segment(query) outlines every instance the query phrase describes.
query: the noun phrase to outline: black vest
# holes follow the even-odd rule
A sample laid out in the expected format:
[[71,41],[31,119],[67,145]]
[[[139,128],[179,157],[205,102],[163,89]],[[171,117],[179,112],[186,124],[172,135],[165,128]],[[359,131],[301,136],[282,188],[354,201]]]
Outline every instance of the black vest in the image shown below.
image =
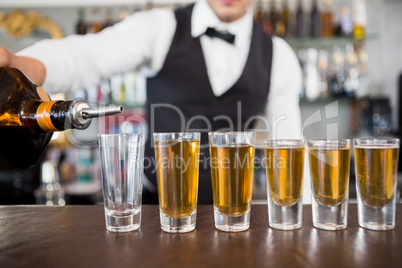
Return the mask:
[[[231,88],[219,97],[215,96],[211,87],[207,73],[205,62],[199,38],[192,38],[191,33],[191,17],[193,5],[175,11],[177,26],[171,46],[161,70],[156,76],[147,79],[147,101],[146,110],[149,135],[145,151],[145,157],[154,157],[152,132],[171,132],[198,131],[202,133],[201,142],[204,148],[200,152],[199,203],[212,203],[212,194],[209,164],[205,162],[209,157],[208,140],[208,131],[225,130],[239,131],[252,128],[253,124],[250,118],[261,113],[265,107],[269,89],[272,58],[272,42],[271,37],[264,33],[260,25],[254,24],[249,54],[244,70],[240,77]],[[147,176],[156,186],[156,174],[152,172],[154,167],[144,169]]]

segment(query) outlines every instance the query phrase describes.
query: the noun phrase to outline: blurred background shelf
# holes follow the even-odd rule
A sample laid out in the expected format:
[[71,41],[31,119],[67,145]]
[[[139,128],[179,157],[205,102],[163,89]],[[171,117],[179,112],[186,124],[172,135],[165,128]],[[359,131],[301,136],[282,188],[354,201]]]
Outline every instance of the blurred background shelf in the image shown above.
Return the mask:
[[[145,0],[67,0],[69,1],[63,0],[0,0],[0,7],[7,8],[32,8],[43,7],[47,8],[58,7],[82,7],[105,6],[124,6],[141,5],[145,5],[150,3],[160,5],[168,5],[177,3],[179,1],[173,0],[155,0],[151,1]],[[189,0],[180,0],[179,3],[191,3],[195,1]]]
[[342,37],[338,36],[332,37],[303,37],[305,38],[288,37],[284,39],[290,44],[292,48],[296,49],[307,48],[313,47],[317,49],[329,49],[335,46],[341,47],[345,47],[348,43],[356,43],[367,42],[378,41],[381,35],[377,33],[367,33],[364,39],[355,39],[352,37]]

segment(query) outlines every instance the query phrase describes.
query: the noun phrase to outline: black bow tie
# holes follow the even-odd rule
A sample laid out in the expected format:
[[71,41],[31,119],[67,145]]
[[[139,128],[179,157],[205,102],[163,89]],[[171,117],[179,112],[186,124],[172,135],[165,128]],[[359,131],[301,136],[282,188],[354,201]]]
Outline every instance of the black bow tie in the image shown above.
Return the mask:
[[227,31],[219,31],[214,28],[208,27],[205,33],[205,35],[212,37],[220,38],[221,39],[231,44],[234,44],[235,40],[235,35],[232,34]]

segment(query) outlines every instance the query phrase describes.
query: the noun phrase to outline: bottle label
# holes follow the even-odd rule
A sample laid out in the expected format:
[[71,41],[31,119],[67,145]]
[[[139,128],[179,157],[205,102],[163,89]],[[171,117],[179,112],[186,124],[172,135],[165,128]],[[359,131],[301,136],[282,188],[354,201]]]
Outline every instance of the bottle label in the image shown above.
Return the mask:
[[50,113],[53,104],[58,101],[48,101],[50,102],[45,101],[47,102],[42,102],[39,106],[37,110],[36,118],[39,126],[45,131],[50,132],[58,131],[58,130],[53,124],[51,120]]

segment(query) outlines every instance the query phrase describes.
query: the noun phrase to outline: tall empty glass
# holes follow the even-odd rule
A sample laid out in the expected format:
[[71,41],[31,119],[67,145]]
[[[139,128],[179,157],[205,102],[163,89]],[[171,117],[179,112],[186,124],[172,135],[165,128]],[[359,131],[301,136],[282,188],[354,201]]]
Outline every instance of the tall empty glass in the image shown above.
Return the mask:
[[115,232],[126,232],[135,230],[140,228],[141,220],[141,202],[142,174],[143,172],[142,165],[144,150],[143,141],[144,137],[143,134],[99,134],[99,143],[101,159],[101,165],[102,183],[106,224],[106,228],[110,231]]
[[200,133],[196,132],[190,133],[153,133],[154,140],[156,161],[157,169],[157,178],[161,226],[162,230],[171,233],[182,233],[191,231],[195,229],[196,225],[197,198],[198,194],[199,159]]
[[223,231],[231,232],[235,232],[247,230],[250,225],[250,214],[252,194],[253,173],[255,132],[209,132],[210,160],[213,195],[215,223],[216,228]]
[[358,220],[361,227],[374,230],[385,230],[394,229],[395,225],[396,193],[400,140],[393,138],[372,138],[368,139],[354,139],[356,181],[358,208]]
[[266,146],[265,151],[265,161],[268,183],[267,187],[269,224],[272,228],[284,230],[291,230],[301,228],[302,224],[302,201],[304,165],[304,145],[302,140],[269,140],[265,142]]
[[309,153],[310,170],[312,190],[312,203],[313,225],[317,228],[328,230],[339,230],[347,228],[348,199],[349,195],[350,154],[351,142],[349,139],[335,139],[333,140],[310,140],[307,142]]

